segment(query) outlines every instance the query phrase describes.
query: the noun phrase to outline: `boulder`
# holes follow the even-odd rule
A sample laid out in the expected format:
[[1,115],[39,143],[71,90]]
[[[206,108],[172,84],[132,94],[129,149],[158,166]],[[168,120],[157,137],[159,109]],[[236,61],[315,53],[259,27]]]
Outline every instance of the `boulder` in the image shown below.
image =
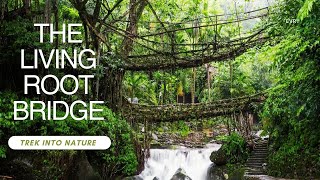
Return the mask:
[[159,141],[158,140],[158,138],[156,134],[152,133],[152,136],[153,140]]
[[227,156],[226,152],[223,147],[223,144],[220,149],[217,151],[213,151],[210,156],[210,159],[215,165],[220,166],[227,164]]
[[226,166],[217,166],[214,164],[213,164],[208,168],[207,175],[207,179],[205,180],[239,180],[246,179],[245,177],[244,179],[245,169],[243,167],[236,165],[231,168]]
[[142,180],[144,179],[137,175],[135,176],[127,177],[122,180]]
[[172,180],[192,180],[188,175],[187,177],[185,170],[184,170],[181,168],[179,168],[175,173],[171,179]]
[[226,169],[228,169],[224,166],[215,166],[213,163],[208,169],[207,176],[207,180],[224,180],[228,179],[228,176],[226,172],[227,172]]
[[68,179],[85,180],[102,180],[101,176],[95,171],[88,160],[87,155],[83,152],[79,152],[76,156],[74,160],[74,165],[73,163],[72,169],[71,167],[66,175],[67,178],[68,176]]

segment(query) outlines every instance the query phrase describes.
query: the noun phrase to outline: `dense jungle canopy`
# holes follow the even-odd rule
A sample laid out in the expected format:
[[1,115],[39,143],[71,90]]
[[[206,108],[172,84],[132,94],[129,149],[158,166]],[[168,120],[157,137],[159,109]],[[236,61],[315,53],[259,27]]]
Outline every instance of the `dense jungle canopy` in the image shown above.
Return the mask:
[[[67,179],[72,177],[79,167],[77,162],[85,159],[91,164],[96,175],[105,180],[137,174],[143,169],[144,153],[139,132],[135,128],[136,124],[123,117],[126,106],[135,100],[144,105],[161,105],[183,103],[208,103],[218,100],[248,96],[262,92],[266,92],[266,100],[255,108],[262,126],[270,135],[270,142],[268,162],[268,173],[275,176],[286,177],[320,177],[320,103],[320,53],[319,49],[320,35],[320,2],[316,0],[289,0],[267,1],[249,0],[243,1],[225,0],[1,0],[0,6],[0,175],[12,175],[23,174],[24,179]],[[76,100],[81,99],[87,102],[91,100],[101,100],[105,102],[101,115],[105,117],[107,121],[75,121],[70,117],[64,121],[42,121],[40,114],[32,121],[13,121],[13,101],[18,99],[47,101],[52,100],[61,100],[71,103]],[[8,138],[14,135],[107,135],[116,142],[106,151],[72,151],[24,152],[11,150],[7,145]],[[64,49],[71,54],[75,50],[90,49],[94,50],[98,68],[90,69],[76,69],[67,64],[64,69],[57,69],[52,66],[47,69],[40,65],[38,69],[20,69],[21,49],[25,49],[28,63],[33,63],[34,49],[42,49],[47,58],[52,49]],[[66,74],[95,74],[95,79],[89,83],[89,94],[84,94],[83,81],[80,81],[79,93],[69,96],[59,92],[51,96],[39,95],[34,92],[23,94],[25,74],[35,74],[41,77],[51,73],[60,78]],[[39,29],[34,27],[34,23],[52,23],[55,30],[61,30],[63,24],[78,23],[83,25],[76,29],[82,33],[74,37],[84,40],[79,44],[62,43],[61,36],[56,36],[53,43],[39,43]],[[22,172],[9,168],[17,157],[32,159],[35,171],[18,168]],[[45,29],[44,41],[49,42],[49,29]],[[67,82],[65,86],[70,89],[74,86],[73,82]],[[45,87],[52,90],[53,86],[50,81]],[[93,55],[86,54],[88,59]],[[60,109],[61,114],[65,111]]]

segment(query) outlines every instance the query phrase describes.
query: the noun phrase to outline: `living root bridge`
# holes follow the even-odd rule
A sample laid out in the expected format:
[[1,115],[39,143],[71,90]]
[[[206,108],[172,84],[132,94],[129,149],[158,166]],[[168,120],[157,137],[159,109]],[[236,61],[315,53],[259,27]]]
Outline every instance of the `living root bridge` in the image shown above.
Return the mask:
[[132,104],[128,104],[125,112],[123,112],[124,116],[129,120],[137,122],[144,122],[145,120],[151,122],[166,122],[184,120],[210,118],[214,117],[231,115],[235,114],[239,114],[243,112],[252,112],[253,110],[251,106],[252,103],[260,103],[265,100],[264,94],[260,93],[251,96],[229,99],[220,100],[209,103],[183,104],[175,104],[156,106],[150,105]]

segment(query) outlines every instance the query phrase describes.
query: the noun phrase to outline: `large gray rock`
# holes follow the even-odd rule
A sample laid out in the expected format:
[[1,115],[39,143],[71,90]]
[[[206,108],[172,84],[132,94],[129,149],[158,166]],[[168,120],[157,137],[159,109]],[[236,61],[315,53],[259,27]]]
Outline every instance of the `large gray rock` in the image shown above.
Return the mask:
[[171,179],[172,180],[192,180],[188,175],[187,177],[185,170],[184,170],[181,168],[179,168],[175,173]]
[[227,156],[226,152],[223,148],[223,144],[220,149],[217,151],[213,151],[210,156],[210,159],[215,165],[220,166],[225,165],[227,162]]
[[226,167],[224,166],[215,166],[213,163],[208,169],[207,176],[207,180],[226,180],[227,178],[227,174]]

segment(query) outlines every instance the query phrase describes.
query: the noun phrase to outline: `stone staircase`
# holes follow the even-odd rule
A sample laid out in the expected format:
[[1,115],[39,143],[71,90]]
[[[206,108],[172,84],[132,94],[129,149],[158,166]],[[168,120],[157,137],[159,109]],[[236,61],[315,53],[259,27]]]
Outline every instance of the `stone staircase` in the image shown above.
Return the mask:
[[255,147],[248,159],[246,163],[246,167],[245,176],[264,175],[266,174],[266,168],[268,148],[268,139],[260,139],[255,146]]

